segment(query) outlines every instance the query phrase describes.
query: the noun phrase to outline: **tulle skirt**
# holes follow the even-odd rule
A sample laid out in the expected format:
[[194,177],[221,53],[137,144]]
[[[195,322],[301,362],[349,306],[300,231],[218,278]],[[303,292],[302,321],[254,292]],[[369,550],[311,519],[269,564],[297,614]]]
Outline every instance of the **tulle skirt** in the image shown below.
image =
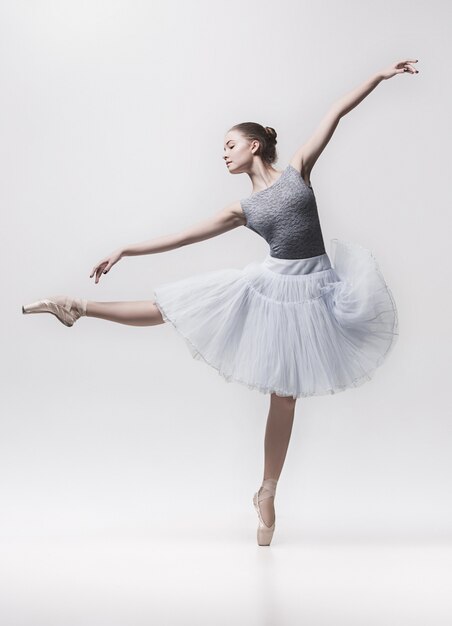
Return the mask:
[[183,338],[193,358],[204,362],[216,369],[227,382],[236,382],[263,393],[295,398],[336,393],[362,384],[370,379],[392,350],[398,336],[398,316],[394,298],[371,251],[355,243],[331,239],[331,260],[327,253],[304,259],[279,259],[268,255],[262,262],[253,262],[240,269],[231,268],[204,272],[154,287],[155,302],[166,322],[170,322]]

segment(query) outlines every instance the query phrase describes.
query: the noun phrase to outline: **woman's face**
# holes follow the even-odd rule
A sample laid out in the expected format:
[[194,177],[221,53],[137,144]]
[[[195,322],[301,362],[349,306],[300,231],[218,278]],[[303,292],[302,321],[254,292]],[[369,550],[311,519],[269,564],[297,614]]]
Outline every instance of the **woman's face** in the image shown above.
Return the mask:
[[253,157],[253,153],[252,149],[255,143],[258,147],[258,142],[249,142],[238,130],[231,130],[226,134],[224,144],[224,153],[223,158],[227,168],[230,172],[237,173],[245,171],[250,167]]

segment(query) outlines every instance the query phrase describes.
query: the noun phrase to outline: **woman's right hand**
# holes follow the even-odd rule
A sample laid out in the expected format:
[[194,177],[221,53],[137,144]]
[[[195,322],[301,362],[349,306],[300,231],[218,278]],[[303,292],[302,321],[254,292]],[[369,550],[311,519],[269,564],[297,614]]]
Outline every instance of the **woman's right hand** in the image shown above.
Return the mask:
[[104,258],[95,265],[90,275],[90,279],[95,274],[95,283],[98,284],[99,280],[102,273],[106,274],[114,264],[115,264],[122,258],[123,254],[122,250],[117,250],[112,253],[108,256]]

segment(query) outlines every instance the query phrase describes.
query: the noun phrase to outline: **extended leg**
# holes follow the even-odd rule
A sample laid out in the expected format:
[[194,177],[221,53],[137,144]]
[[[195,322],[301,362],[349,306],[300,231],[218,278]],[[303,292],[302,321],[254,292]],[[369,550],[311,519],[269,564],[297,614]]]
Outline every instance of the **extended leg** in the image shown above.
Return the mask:
[[[271,478],[278,480],[280,476],[285,459],[291,435],[295,410],[296,400],[291,397],[282,397],[272,393],[265,434],[264,449],[265,456],[264,469],[264,479]],[[274,498],[270,497],[261,501],[260,506],[262,516],[266,524],[270,525],[273,524],[275,518],[274,505]]]
[[138,326],[150,326],[164,323],[163,318],[158,308],[153,301],[126,301],[100,302],[88,300],[86,312],[86,317],[95,317],[123,324]]

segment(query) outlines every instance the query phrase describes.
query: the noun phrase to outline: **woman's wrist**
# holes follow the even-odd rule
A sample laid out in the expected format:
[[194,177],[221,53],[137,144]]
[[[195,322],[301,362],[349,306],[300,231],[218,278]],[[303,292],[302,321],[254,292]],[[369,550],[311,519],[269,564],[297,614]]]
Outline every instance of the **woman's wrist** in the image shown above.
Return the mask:
[[379,71],[375,73],[372,78],[378,83],[383,81],[384,79],[385,81],[385,77],[382,72]]

